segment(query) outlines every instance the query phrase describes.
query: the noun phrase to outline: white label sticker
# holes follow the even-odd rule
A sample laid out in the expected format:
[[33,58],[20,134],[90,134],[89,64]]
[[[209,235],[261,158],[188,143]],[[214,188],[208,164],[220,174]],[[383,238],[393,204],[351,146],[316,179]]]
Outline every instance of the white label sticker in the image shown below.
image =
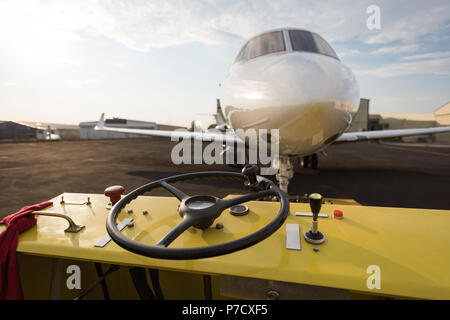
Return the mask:
[[286,248],[292,250],[301,250],[300,237],[300,228],[298,224],[286,224]]

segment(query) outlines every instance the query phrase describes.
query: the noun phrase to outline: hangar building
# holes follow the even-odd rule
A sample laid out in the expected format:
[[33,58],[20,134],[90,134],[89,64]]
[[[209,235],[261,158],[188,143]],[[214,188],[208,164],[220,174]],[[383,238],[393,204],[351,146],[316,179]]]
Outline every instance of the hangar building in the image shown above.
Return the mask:
[[4,121],[0,121],[0,139],[31,139],[48,140],[71,139],[79,139],[79,127],[75,125],[59,124],[52,123],[34,122],[5,121]]
[[[442,126],[450,126],[450,102],[448,102],[442,106],[435,111],[434,114],[436,121]],[[436,142],[439,143],[450,143],[450,133],[442,133],[444,134],[436,135]]]
[[[450,126],[450,102],[447,103],[435,110],[435,113],[425,114],[369,114],[369,99],[361,98],[359,108],[353,116],[353,121],[348,131],[354,132],[359,131],[387,130],[417,128],[425,128],[443,126]],[[439,144],[450,144],[450,133],[440,133],[442,134],[403,137],[398,139],[404,142],[433,142]]]
[[[378,123],[385,129],[397,129],[420,128],[446,126],[450,126],[450,102],[447,103],[435,110],[434,113],[428,114],[386,114],[374,115],[379,116]],[[442,134],[418,136],[404,137],[401,139],[405,142],[433,142],[439,144],[450,144],[450,133],[440,133]],[[375,118],[371,118],[370,123],[373,127]]]

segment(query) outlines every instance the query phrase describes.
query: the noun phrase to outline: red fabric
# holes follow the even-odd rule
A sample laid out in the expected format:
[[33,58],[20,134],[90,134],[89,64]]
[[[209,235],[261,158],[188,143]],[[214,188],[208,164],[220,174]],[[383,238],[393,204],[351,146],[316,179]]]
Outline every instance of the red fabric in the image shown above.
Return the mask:
[[17,212],[6,217],[0,221],[0,224],[6,224],[7,228],[0,234],[0,300],[14,300],[23,299],[23,295],[19,273],[19,267],[16,258],[16,252],[19,234],[27,230],[36,224],[36,216],[28,214],[31,212],[37,211],[52,205],[52,202],[47,201],[30,206],[26,206]]

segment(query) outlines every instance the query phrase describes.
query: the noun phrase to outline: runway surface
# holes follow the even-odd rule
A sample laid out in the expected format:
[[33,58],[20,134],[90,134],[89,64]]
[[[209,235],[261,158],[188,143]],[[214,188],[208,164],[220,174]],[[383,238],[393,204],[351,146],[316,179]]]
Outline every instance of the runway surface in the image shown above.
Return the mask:
[[[70,141],[5,143],[0,143],[0,217],[10,214],[25,206],[47,200],[64,192],[95,193],[102,193],[106,186],[121,184],[129,191],[150,181],[179,173],[213,170],[240,171],[225,165],[174,165],[171,161],[170,154],[175,143],[163,138],[143,139],[90,140]],[[450,146],[438,148],[370,143],[335,144],[326,150],[327,156],[319,154],[319,170],[306,170],[301,173],[296,173],[290,184],[290,193],[302,194],[320,191],[325,197],[352,198],[364,205],[418,208],[450,209]],[[221,196],[245,191],[240,182],[231,180],[200,180],[184,182],[177,185],[188,194],[212,194]],[[159,189],[150,193],[157,195],[169,195],[166,191]]]

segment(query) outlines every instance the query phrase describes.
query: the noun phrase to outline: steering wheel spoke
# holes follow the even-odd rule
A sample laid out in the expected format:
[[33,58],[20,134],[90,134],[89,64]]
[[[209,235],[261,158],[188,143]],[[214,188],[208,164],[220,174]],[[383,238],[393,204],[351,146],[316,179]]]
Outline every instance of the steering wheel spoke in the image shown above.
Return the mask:
[[185,216],[181,222],[179,223],[162,238],[156,245],[160,246],[165,247],[169,246],[174,240],[186,230],[190,227],[194,225],[197,220],[191,216]]
[[182,201],[185,198],[189,196],[177,188],[168,183],[164,181],[161,181],[159,185],[168,191],[175,196],[178,200]]
[[250,201],[258,199],[264,197],[272,195],[276,195],[277,193],[271,189],[267,189],[269,190],[265,190],[257,192],[247,194],[233,198],[229,199],[223,199],[221,200],[224,207],[224,209],[230,208],[230,207]]

